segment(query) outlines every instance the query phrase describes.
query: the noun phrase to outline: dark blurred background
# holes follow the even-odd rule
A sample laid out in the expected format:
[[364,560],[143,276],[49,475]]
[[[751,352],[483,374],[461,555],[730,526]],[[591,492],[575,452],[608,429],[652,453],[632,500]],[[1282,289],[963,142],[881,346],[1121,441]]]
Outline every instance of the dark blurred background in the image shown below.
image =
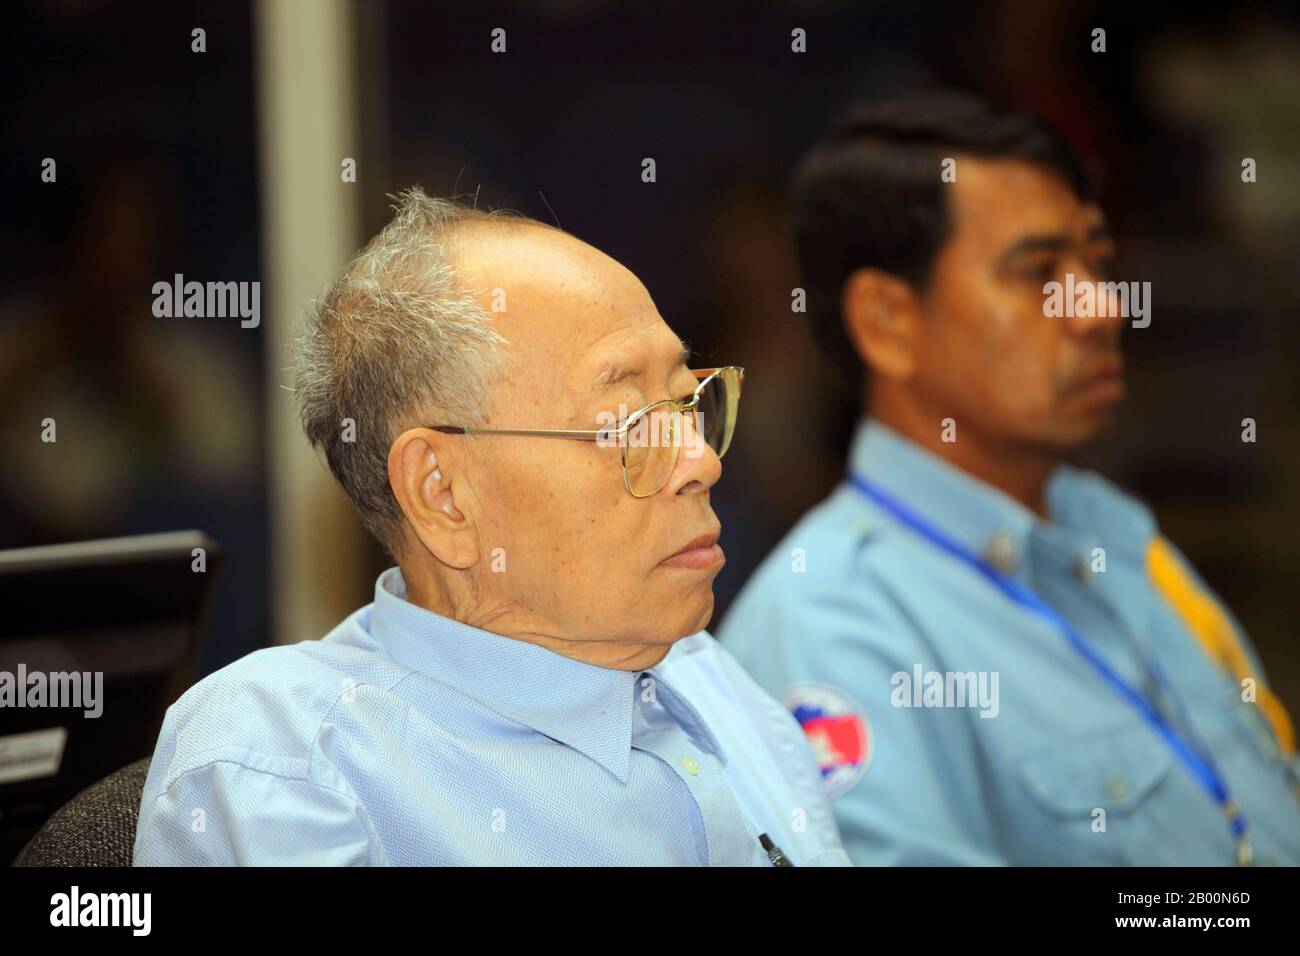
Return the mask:
[[[386,218],[387,194],[412,183],[553,221],[619,259],[642,278],[666,318],[709,364],[742,364],[748,371],[739,432],[715,497],[730,563],[717,581],[719,619],[746,576],[789,526],[838,481],[855,402],[836,390],[789,298],[798,282],[786,228],[785,187],[794,162],[848,100],[943,84],[969,89],[1052,120],[1087,158],[1119,238],[1124,275],[1153,281],[1153,326],[1128,338],[1130,397],[1117,435],[1087,461],[1142,497],[1255,638],[1281,698],[1300,709],[1300,653],[1296,652],[1296,532],[1300,526],[1300,407],[1296,375],[1300,290],[1300,28],[1292,3],[1185,5],[1019,0],[985,3],[746,2],[625,4],[598,0],[523,0],[503,4],[289,0],[267,5],[61,1],[8,6],[0,50],[0,85],[5,103],[0,270],[0,548],[198,526],[222,541],[227,558],[201,668],[204,674],[264,644],[314,635],[367,600],[384,560],[316,470],[281,462],[306,443],[292,426],[282,350],[309,299]],[[202,281],[264,281],[261,327],[244,330],[236,320],[154,318],[152,285],[178,273]],[[288,193],[318,166],[329,186],[318,195],[347,214],[296,239]],[[315,122],[344,144],[337,154],[315,155],[301,143]],[[308,260],[293,280],[274,266],[296,253]],[[326,227],[334,244],[321,256],[304,243]],[[40,442],[40,421],[57,418],[58,445]],[[1239,164],[1256,159],[1259,182],[1243,187]],[[1257,419],[1258,443],[1240,442],[1242,418]],[[341,158],[357,159],[357,182],[340,181]],[[807,30],[807,53],[791,53],[792,29]],[[642,158],[656,159],[658,182],[641,182]],[[41,182],[43,158],[57,159],[57,182]],[[495,27],[506,29],[506,53],[490,52]],[[1106,30],[1106,53],[1091,52],[1092,29]],[[338,41],[315,61],[317,32]],[[193,29],[205,30],[206,52],[193,52]]]

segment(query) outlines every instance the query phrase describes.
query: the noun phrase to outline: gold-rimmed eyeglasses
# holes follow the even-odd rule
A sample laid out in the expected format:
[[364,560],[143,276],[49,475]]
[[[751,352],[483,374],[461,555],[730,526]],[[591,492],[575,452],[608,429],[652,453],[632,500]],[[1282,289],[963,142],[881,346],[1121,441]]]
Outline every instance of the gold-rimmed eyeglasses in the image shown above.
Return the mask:
[[483,434],[546,437],[597,442],[603,446],[617,446],[621,449],[625,486],[634,497],[648,497],[657,493],[668,483],[682,447],[695,448],[700,438],[721,458],[725,455],[734,434],[744,369],[735,366],[691,371],[699,383],[690,399],[683,401],[669,399],[650,403],[630,415],[621,422],[615,421],[606,427],[592,430],[552,429],[526,429],[446,425],[426,426],[446,434],[478,435]]

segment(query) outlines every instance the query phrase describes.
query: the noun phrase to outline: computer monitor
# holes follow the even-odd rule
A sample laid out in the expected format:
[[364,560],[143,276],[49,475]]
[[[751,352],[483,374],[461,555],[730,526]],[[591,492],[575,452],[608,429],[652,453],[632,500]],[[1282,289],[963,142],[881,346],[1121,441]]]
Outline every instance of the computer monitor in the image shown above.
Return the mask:
[[91,783],[153,751],[165,711],[192,682],[222,557],[218,543],[197,530],[0,551],[0,865],[8,865],[54,810]]

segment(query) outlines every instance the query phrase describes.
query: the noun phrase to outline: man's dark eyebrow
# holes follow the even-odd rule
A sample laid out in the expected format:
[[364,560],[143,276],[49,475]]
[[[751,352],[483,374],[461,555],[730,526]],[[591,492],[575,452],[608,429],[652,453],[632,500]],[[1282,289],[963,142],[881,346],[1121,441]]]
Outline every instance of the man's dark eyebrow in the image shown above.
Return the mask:
[[1026,237],[1018,241],[1006,251],[1002,257],[1002,262],[1006,263],[1017,257],[1037,252],[1062,252],[1069,248],[1071,241],[1069,237],[1061,234],[1051,234]]

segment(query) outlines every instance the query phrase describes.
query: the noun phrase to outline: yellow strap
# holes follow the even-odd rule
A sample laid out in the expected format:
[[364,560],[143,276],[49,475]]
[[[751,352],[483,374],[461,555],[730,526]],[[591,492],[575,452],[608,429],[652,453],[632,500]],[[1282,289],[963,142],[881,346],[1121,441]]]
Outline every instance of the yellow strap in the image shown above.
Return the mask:
[[1291,719],[1282,703],[1255,673],[1232,624],[1216,602],[1198,588],[1176,557],[1168,543],[1160,538],[1153,538],[1147,550],[1147,569],[1154,586],[1170,604],[1201,644],[1214,663],[1233,675],[1239,683],[1246,678],[1253,678],[1256,689],[1256,702],[1271,728],[1280,750],[1289,757],[1296,751],[1295,731]]

